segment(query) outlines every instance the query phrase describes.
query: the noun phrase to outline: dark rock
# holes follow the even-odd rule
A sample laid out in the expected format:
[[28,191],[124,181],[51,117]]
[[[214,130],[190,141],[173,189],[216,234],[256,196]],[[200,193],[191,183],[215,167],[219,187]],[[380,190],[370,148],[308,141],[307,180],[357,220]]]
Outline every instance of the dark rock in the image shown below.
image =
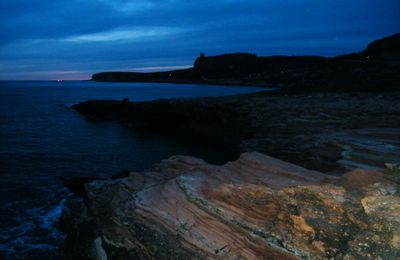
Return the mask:
[[85,184],[89,183],[95,180],[97,178],[85,177],[73,177],[71,178],[63,179],[63,185],[65,186],[72,192],[79,195],[83,195],[85,193],[85,189],[84,188]]
[[372,42],[363,53],[365,57],[369,57],[371,59],[395,59],[400,60],[400,33],[395,34]]
[[129,176],[130,172],[129,170],[124,170],[112,176],[111,177],[112,180],[114,180],[127,177]]
[[[169,135],[174,135],[211,143],[219,143],[229,147],[235,153],[250,151],[259,151],[296,164],[325,172],[349,168],[383,169],[385,163],[397,163],[400,159],[400,102],[399,104],[400,92],[382,93],[377,99],[377,94],[360,92],[356,93],[324,93],[283,95],[268,92],[227,97],[190,99],[178,99],[136,103],[115,101],[88,101],[73,107],[86,116],[100,120],[118,120],[136,131],[154,132]],[[353,104],[360,104],[356,111]]]

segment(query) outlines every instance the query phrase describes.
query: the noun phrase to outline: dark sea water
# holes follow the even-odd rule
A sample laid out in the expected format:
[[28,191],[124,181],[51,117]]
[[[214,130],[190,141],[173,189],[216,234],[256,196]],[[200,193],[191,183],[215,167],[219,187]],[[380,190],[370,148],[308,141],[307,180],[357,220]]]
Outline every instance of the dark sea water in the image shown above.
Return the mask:
[[184,85],[149,83],[100,83],[80,81],[72,82],[0,82],[0,259],[54,259],[58,257],[64,237],[56,228],[57,221],[60,215],[63,203],[69,192],[62,184],[61,178],[74,176],[109,177],[126,169],[142,170],[165,158],[177,154],[200,156],[213,163],[221,163],[232,158],[219,147],[207,147],[186,141],[169,139],[164,137],[134,133],[114,122],[96,123],[88,121],[69,107],[73,104],[91,99],[119,99],[128,98],[132,101],[154,100],[160,98],[214,96],[253,92],[260,89],[247,87],[230,87],[199,85]]

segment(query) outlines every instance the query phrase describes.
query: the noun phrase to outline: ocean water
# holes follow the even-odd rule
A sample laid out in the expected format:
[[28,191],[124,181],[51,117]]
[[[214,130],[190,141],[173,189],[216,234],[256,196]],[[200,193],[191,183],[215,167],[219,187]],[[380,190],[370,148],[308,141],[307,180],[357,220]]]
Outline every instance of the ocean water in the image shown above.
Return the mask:
[[258,88],[246,87],[230,87],[186,84],[182,85],[153,83],[100,83],[85,81],[64,82],[18,81],[10,82],[2,81],[0,85],[0,259],[54,259],[59,257],[64,235],[57,230],[56,226],[64,201],[70,193],[62,184],[61,178],[78,176],[97,177],[109,177],[124,170],[142,170],[165,158],[177,154],[200,156],[213,163],[221,163],[234,158],[221,148],[213,148],[183,140],[176,140],[158,136],[134,133],[114,122],[90,122],[69,107],[73,104],[91,99],[119,99],[128,98],[132,101],[154,100],[160,98],[214,96],[220,96],[258,91]]

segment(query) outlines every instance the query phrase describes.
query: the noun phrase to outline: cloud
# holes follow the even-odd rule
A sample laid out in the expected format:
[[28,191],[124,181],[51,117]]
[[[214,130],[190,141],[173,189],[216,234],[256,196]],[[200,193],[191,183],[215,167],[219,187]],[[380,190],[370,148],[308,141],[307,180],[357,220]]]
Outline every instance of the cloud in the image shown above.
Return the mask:
[[110,6],[116,10],[122,12],[131,14],[136,12],[140,12],[144,10],[149,9],[153,7],[157,4],[157,1],[141,0],[132,1],[126,0],[116,0],[112,1],[108,0],[99,0],[99,2],[103,3]]
[[164,27],[135,27],[133,28],[119,28],[107,31],[95,33],[72,36],[65,38],[64,41],[81,43],[84,42],[102,42],[125,41],[134,41],[150,39],[154,40],[157,39],[163,38],[167,36],[174,35],[181,32],[182,34],[183,30],[178,28]]

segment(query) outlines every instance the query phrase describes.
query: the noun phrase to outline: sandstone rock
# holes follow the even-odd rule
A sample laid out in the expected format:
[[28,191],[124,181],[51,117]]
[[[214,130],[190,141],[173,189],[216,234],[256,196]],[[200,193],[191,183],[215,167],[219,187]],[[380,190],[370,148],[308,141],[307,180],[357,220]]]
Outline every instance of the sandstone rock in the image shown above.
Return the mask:
[[[81,234],[78,244],[91,245],[87,247],[69,247],[75,257],[84,256],[90,259],[226,259],[324,259],[328,258],[343,259],[393,259],[400,257],[399,239],[400,199],[396,191],[399,187],[382,173],[357,170],[341,177],[333,177],[254,152],[242,154],[238,160],[221,166],[210,165],[199,159],[183,156],[176,156],[162,162],[149,171],[141,172],[131,172],[129,176],[114,180],[93,182],[85,186],[87,198],[86,205],[87,214],[81,214],[79,220],[75,220],[73,231],[69,231],[70,244],[77,245],[77,234]],[[368,180],[358,184],[363,178]]]

